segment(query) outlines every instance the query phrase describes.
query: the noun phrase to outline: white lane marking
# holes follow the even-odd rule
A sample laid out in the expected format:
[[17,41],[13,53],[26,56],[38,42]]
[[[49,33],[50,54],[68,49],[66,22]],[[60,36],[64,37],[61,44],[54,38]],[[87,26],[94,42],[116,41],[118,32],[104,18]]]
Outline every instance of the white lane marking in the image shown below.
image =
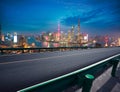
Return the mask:
[[[83,55],[91,53],[91,52],[86,52],[84,53],[80,53],[67,55],[56,56],[48,57],[40,58],[34,59],[22,60],[12,61],[14,62],[10,61],[12,62],[6,62],[0,63],[0,65],[5,64],[18,63],[29,61],[30,62],[36,60],[51,59],[54,58],[64,57],[77,55],[81,55],[82,54]],[[95,52],[97,52],[96,50]],[[102,52],[102,51],[101,50],[101,52]],[[93,53],[94,52],[92,52],[92,53]],[[99,53],[99,52],[98,51],[98,53]]]
[[[38,58],[39,59],[17,60],[17,61],[11,61],[11,62],[20,62],[20,61],[32,61],[33,60],[45,59],[45,58]],[[78,54],[86,54],[86,53],[91,53],[91,52],[86,52],[86,53],[78,53]],[[3,62],[3,63],[10,63],[10,62]],[[81,52],[76,50],[76,49],[75,52]],[[64,53],[70,53],[68,51]],[[56,52],[51,52],[51,53],[56,53]],[[35,53],[35,54],[39,54],[39,53]],[[51,58],[51,57],[47,57],[47,58]],[[59,54],[61,53],[62,54],[61,52],[60,53],[57,52]],[[66,56],[68,56],[67,54]],[[1,62],[0,64],[2,64]],[[70,55],[71,56],[72,54]],[[60,56],[57,56],[60,57]],[[31,55],[29,54],[29,55]],[[73,51],[72,51],[73,52]],[[25,54],[26,55],[26,54]],[[76,55],[76,54],[75,54]],[[63,56],[63,55],[62,55]],[[53,57],[53,56],[52,56]],[[55,56],[56,57],[56,56]]]
[[70,56],[79,55],[83,53],[79,53],[75,54],[66,55],[56,56],[43,58],[34,59],[26,60],[21,60],[10,62],[8,62],[0,63],[0,65],[3,64],[4,64],[17,63],[29,61],[39,60],[46,59],[52,59],[53,58],[64,57]]

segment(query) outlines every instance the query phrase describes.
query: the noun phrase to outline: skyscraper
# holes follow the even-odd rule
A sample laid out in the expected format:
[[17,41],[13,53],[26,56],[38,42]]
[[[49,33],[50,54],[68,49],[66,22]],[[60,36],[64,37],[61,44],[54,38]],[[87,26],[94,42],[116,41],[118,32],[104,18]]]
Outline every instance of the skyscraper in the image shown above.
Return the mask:
[[58,33],[60,33],[60,23],[58,21]]
[[2,28],[0,23],[0,42],[2,39]]
[[78,34],[80,34],[80,19],[78,19]]
[[120,38],[118,38],[118,46],[120,46]]
[[57,37],[57,41],[60,41],[60,34],[61,36],[60,27],[60,23],[58,21],[58,28]]
[[74,26],[72,26],[71,33],[71,37],[73,41],[74,39]]
[[24,37],[26,36],[21,35],[19,39],[19,46],[25,47],[24,46],[27,42],[26,38]]
[[77,36],[78,34],[77,38],[77,42],[80,46],[82,42],[82,35],[80,31],[80,19],[78,19],[78,32]]
[[18,33],[14,32],[14,37],[13,42],[16,43],[17,43],[17,34]]

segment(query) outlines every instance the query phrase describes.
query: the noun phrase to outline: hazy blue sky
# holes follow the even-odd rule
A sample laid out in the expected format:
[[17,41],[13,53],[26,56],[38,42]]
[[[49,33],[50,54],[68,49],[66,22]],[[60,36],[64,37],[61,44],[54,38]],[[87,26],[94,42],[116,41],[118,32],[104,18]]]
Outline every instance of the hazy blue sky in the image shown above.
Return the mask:
[[2,25],[2,29],[4,33],[9,32],[28,33],[38,33],[50,31],[57,31],[57,26],[58,22],[60,22],[61,28],[62,31],[66,32],[70,29],[73,24],[77,30],[78,19],[80,18],[81,32],[85,33],[94,34],[98,34],[96,35],[103,34],[119,34],[120,32],[120,0],[0,0],[0,21]]

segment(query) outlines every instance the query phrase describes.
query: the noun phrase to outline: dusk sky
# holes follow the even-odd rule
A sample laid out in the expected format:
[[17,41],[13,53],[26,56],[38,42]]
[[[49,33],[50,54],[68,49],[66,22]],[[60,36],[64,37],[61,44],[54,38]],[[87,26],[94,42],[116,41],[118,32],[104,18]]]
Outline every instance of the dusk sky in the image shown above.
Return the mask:
[[0,22],[2,25],[2,31],[3,33],[10,32],[18,32],[19,34],[30,33],[37,34],[43,32],[53,32],[57,31],[57,26],[59,21],[61,28],[62,31],[66,32],[71,29],[71,26],[74,25],[76,30],[74,31],[78,31],[77,30],[78,19],[80,19],[81,32],[84,33],[88,33],[91,35],[96,35],[107,34],[105,35],[114,34],[119,34],[120,36],[120,0],[0,0]]

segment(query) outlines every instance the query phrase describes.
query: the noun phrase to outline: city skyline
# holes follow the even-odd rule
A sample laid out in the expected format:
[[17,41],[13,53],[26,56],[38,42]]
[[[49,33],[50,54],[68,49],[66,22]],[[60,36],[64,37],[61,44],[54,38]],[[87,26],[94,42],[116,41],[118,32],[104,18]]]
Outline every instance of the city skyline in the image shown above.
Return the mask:
[[2,32],[4,33],[8,32],[27,33],[31,33],[35,34],[43,32],[53,32],[57,31],[57,26],[60,21],[61,31],[68,32],[74,24],[77,32],[78,19],[80,19],[80,26],[81,32],[91,34],[89,35],[94,35],[109,34],[107,35],[115,34],[120,35],[120,15],[119,10],[120,12],[120,7],[119,5],[120,1],[116,0],[99,0],[101,1],[93,0],[73,0],[75,1],[69,0],[41,0],[16,0],[11,0],[11,2],[8,0],[2,0],[1,3],[1,15]]

